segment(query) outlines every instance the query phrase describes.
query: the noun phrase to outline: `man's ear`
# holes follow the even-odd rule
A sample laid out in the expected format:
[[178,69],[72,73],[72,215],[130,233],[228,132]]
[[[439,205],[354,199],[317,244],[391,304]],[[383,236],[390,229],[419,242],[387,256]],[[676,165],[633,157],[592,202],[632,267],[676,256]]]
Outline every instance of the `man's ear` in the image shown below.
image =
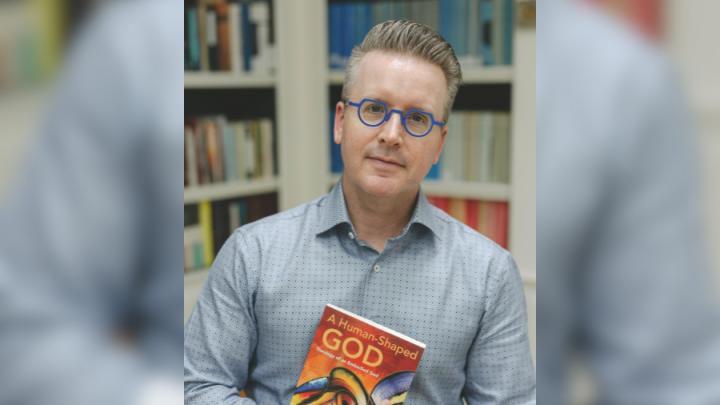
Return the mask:
[[337,144],[341,144],[342,140],[343,132],[344,114],[345,110],[345,105],[342,101],[338,101],[336,104],[333,133],[334,142]]
[[444,145],[445,140],[448,132],[448,126],[447,124],[442,127],[441,134],[441,139],[438,148],[437,152],[434,159],[433,164],[437,164],[440,158]]

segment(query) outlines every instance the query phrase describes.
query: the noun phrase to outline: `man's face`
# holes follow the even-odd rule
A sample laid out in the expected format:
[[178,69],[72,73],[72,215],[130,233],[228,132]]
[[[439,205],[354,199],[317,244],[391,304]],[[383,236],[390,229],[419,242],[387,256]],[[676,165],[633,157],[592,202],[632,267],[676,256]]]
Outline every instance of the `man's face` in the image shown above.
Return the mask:
[[[403,126],[399,114],[392,114],[388,121],[377,127],[368,127],[359,120],[357,113],[357,108],[338,102],[336,106],[336,116],[334,126],[334,141],[340,145],[345,169],[344,177],[351,187],[356,187],[366,193],[380,197],[396,196],[406,193],[415,193],[432,165],[438,161],[448,127],[435,126],[429,134],[420,138],[411,136]],[[349,93],[349,101],[358,102],[366,97],[385,102],[389,109],[407,110],[414,108],[432,113],[436,121],[442,121],[444,104],[447,96],[447,86],[443,72],[438,66],[414,57],[379,51],[372,51],[365,55],[358,64],[355,81]]]

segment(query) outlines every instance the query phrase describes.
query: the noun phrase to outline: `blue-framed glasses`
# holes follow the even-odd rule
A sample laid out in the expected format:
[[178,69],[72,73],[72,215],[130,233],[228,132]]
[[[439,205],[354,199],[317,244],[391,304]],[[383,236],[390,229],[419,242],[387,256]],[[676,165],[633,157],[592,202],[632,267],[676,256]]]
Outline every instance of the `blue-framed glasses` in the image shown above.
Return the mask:
[[400,114],[402,125],[409,134],[415,137],[423,137],[430,133],[434,126],[443,126],[447,123],[434,120],[433,114],[428,112],[417,109],[410,109],[406,111],[395,109],[390,109],[385,102],[368,98],[364,98],[358,103],[347,100],[345,100],[346,104],[357,108],[358,116],[361,122],[367,126],[372,127],[377,127],[389,120],[393,113]]

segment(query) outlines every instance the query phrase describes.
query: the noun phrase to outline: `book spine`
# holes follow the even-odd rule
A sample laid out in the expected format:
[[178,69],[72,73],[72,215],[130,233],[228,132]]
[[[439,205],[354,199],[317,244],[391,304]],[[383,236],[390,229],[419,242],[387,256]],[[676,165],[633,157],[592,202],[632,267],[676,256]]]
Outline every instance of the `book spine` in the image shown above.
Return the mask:
[[245,145],[246,141],[245,136],[245,122],[237,122],[233,124],[234,129],[235,147],[235,157],[237,162],[236,167],[236,178],[243,180],[247,178],[246,167],[246,158]]
[[504,22],[503,27],[503,63],[506,65],[512,65],[513,61],[512,57],[513,53],[513,42],[514,20],[514,0],[503,0],[503,18]]
[[449,200],[448,213],[453,217],[462,223],[466,223],[466,211],[465,202],[463,199],[453,198]]
[[200,58],[200,64],[199,69],[204,71],[209,70],[209,59],[207,47],[207,0],[198,0],[197,13],[198,37]]
[[503,10],[503,0],[493,0],[493,8],[492,43],[492,51],[495,64],[499,65],[503,63],[503,49],[504,43],[503,33],[504,29]]
[[471,228],[475,230],[479,230],[478,206],[478,201],[469,199],[465,201],[466,205],[465,209],[466,213],[466,224]]
[[198,29],[198,21],[197,8],[193,6],[187,10],[188,47],[188,70],[200,70],[200,47]]
[[188,180],[188,186],[196,186],[199,184],[198,179],[198,174],[197,169],[198,165],[197,161],[193,127],[190,125],[185,125],[185,152]]
[[212,231],[213,245],[214,249],[212,250],[214,258],[216,256],[219,250],[230,233],[230,221],[228,209],[229,209],[229,201],[214,201],[212,204]]
[[496,65],[492,48],[493,38],[493,17],[494,13],[493,8],[493,0],[481,0],[481,18],[482,16],[481,31],[482,38],[481,45],[481,52],[483,59],[484,66],[491,66]]
[[212,225],[212,207],[210,201],[203,201],[198,204],[199,216],[201,231],[202,231],[204,251],[204,257],[203,266],[208,267],[211,265],[214,258],[213,226]]
[[206,42],[209,66],[209,70],[215,71],[220,70],[217,31],[217,17],[215,7],[208,4],[206,12]]
[[237,180],[237,166],[236,147],[235,143],[236,139],[234,131],[234,128],[231,123],[225,123],[222,128],[223,142],[222,148],[223,152],[224,172],[226,181],[230,181]]
[[243,70],[250,73],[252,66],[253,40],[252,27],[250,22],[249,9],[247,2],[242,2],[240,5],[241,15],[242,51]]
[[226,0],[217,0],[216,5],[217,32],[218,48],[218,60],[219,70],[226,71],[231,70],[230,26],[229,17],[229,5]]
[[259,123],[261,142],[262,167],[261,172],[263,178],[272,178],[273,176],[273,128],[272,121],[268,119],[262,119]]
[[238,3],[230,3],[228,8],[230,32],[229,34],[230,68],[233,72],[239,73],[242,69],[242,37],[240,7]]
[[270,62],[269,24],[269,5],[265,2],[254,2],[250,4],[250,19],[251,23],[255,28],[256,35],[255,39],[256,47],[253,58],[252,67],[255,72],[268,73],[271,71]]
[[205,119],[197,120],[196,128],[193,134],[195,141],[196,156],[198,164],[197,169],[199,181],[199,184],[206,184],[210,182],[209,173],[209,166],[207,158],[207,151],[205,139]]

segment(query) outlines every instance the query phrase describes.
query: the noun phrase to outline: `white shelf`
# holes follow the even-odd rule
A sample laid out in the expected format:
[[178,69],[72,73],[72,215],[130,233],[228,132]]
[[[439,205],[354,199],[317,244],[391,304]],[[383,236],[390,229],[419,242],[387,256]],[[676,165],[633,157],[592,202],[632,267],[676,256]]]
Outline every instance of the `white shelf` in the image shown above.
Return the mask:
[[202,269],[194,270],[184,273],[184,280],[185,284],[189,285],[193,285],[203,284],[207,278],[209,272],[209,268]]
[[493,67],[464,67],[462,71],[463,73],[463,84],[480,84],[503,83],[512,83],[514,74],[512,66],[495,66]]
[[184,204],[190,204],[197,203],[201,201],[222,199],[236,197],[244,197],[278,191],[279,186],[279,182],[277,178],[264,180],[240,181],[211,184],[193,187],[187,187],[184,191]]
[[[425,194],[452,198],[473,199],[488,201],[510,201],[510,185],[501,183],[486,183],[467,181],[446,181],[438,180],[436,181],[424,181],[422,184],[422,189]],[[329,185],[334,186],[341,176],[335,174],[330,177]]]
[[423,190],[426,195],[435,195],[452,198],[473,199],[488,201],[510,201],[510,185],[501,183],[486,183],[467,181],[444,181],[427,181],[423,182]]
[[344,71],[342,70],[333,69],[328,72],[329,83],[334,85],[343,84],[344,76]]
[[199,89],[204,88],[259,88],[274,87],[276,82],[274,76],[267,74],[245,74],[234,72],[185,72],[184,79],[184,84],[185,88],[195,88]]
[[[487,67],[471,66],[469,67],[463,67],[463,84],[481,84],[504,83],[512,83],[513,79],[513,70],[512,66],[503,66]],[[344,71],[340,70],[331,70],[328,74],[330,84],[337,85],[343,83],[344,77]]]

